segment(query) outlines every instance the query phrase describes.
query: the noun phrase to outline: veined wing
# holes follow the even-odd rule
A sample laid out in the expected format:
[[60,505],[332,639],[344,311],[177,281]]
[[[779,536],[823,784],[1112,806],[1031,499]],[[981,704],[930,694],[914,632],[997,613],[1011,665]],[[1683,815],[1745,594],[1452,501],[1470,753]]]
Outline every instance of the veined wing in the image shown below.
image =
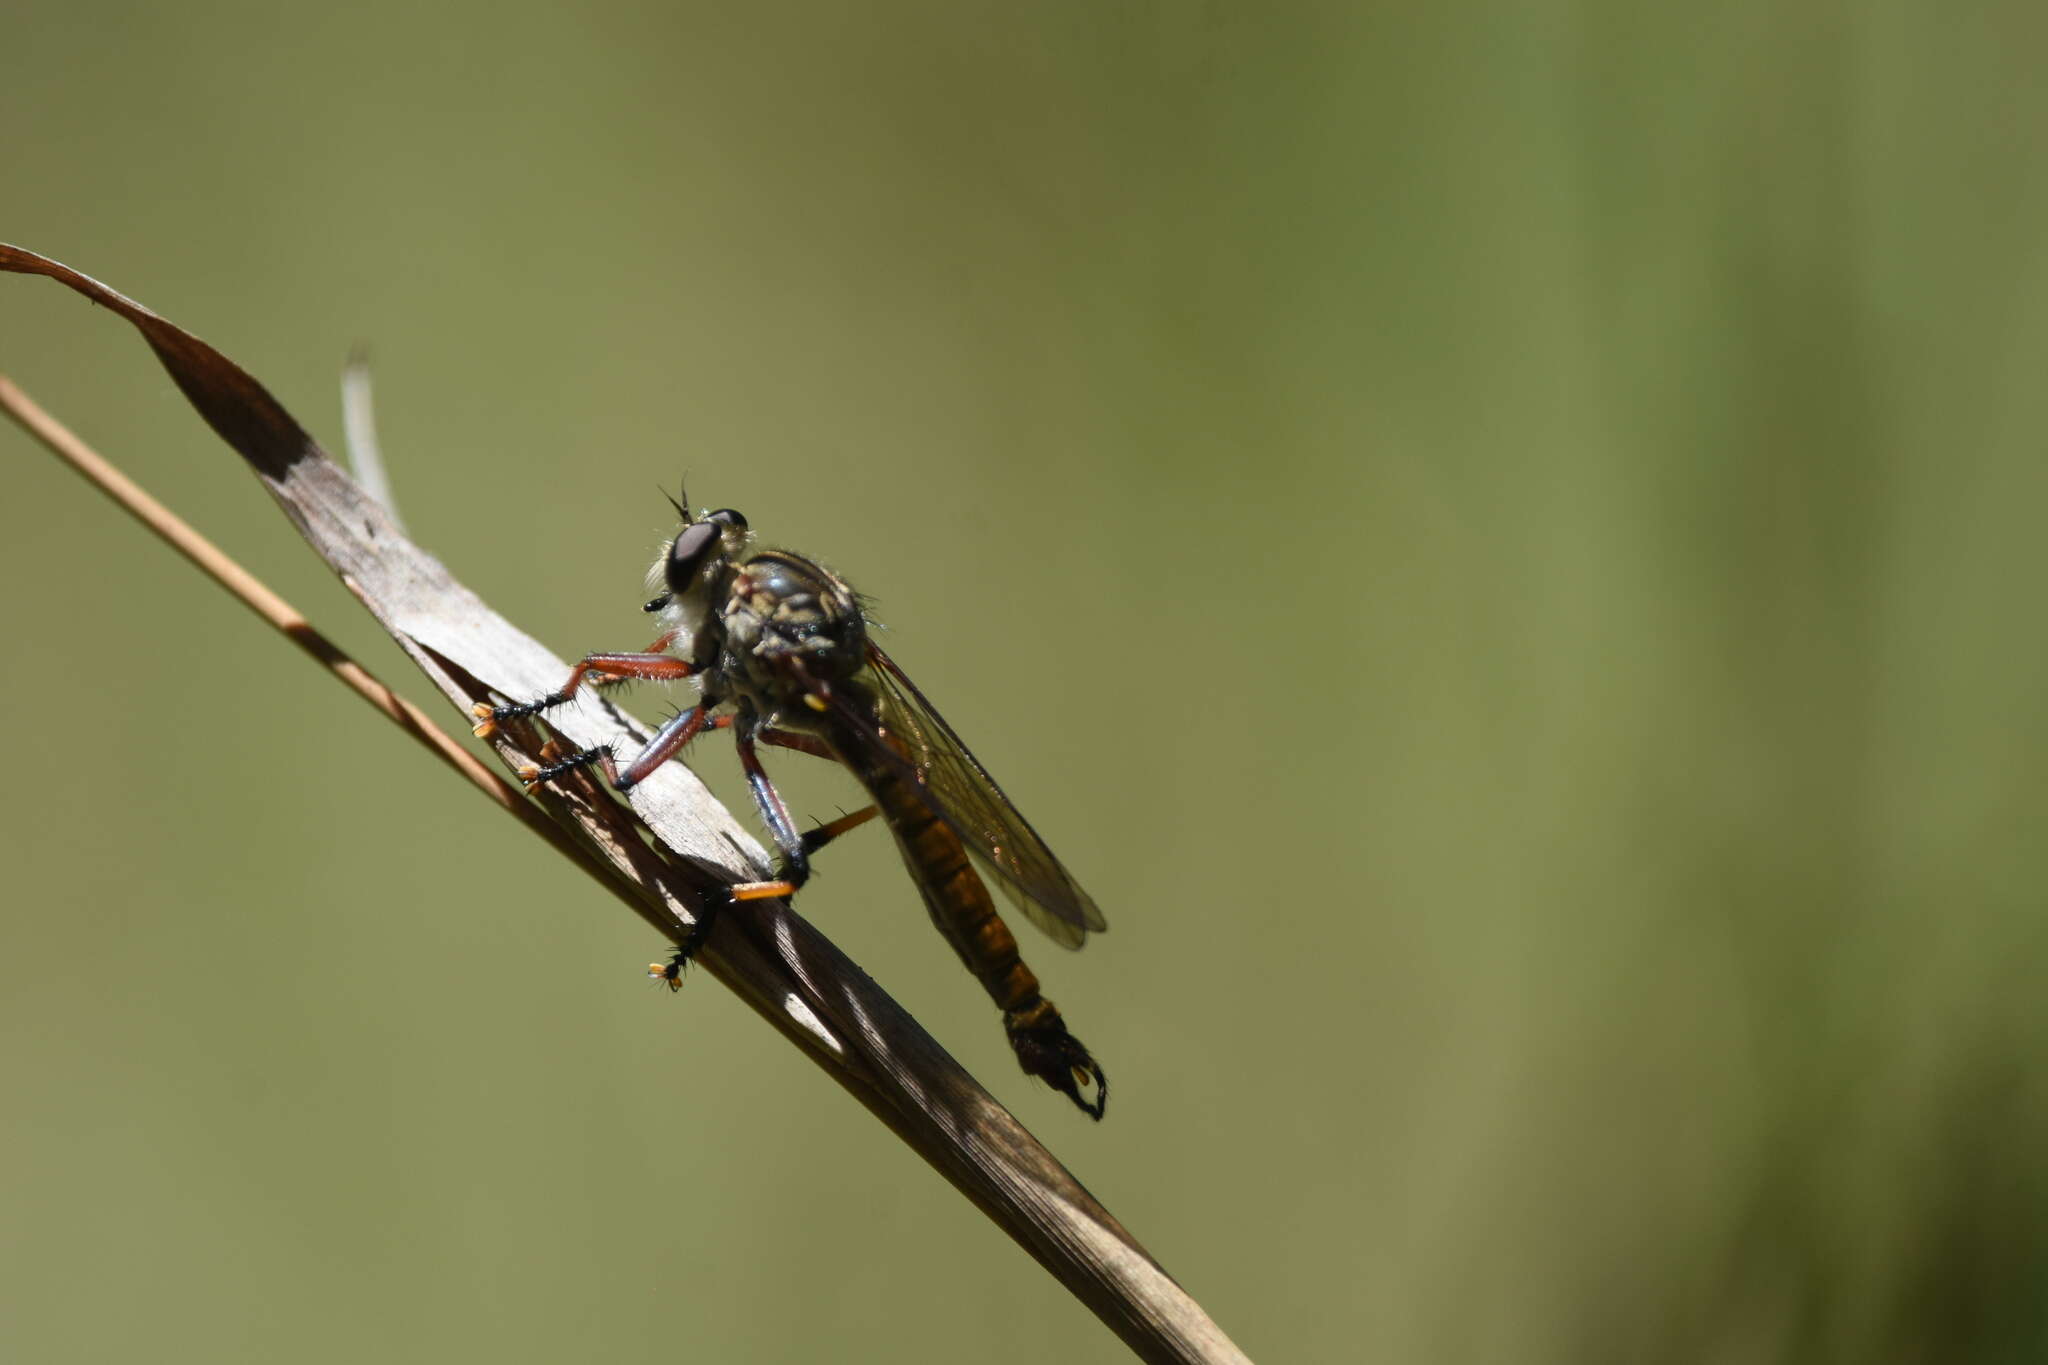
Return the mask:
[[869,722],[878,732],[884,746],[910,770],[905,774],[933,811],[960,837],[971,855],[993,875],[1010,900],[1039,928],[1064,947],[1079,948],[1090,931],[1100,932],[1108,927],[1099,909],[956,734],[909,679],[878,646],[866,645],[871,666],[864,676],[874,690],[877,710]]

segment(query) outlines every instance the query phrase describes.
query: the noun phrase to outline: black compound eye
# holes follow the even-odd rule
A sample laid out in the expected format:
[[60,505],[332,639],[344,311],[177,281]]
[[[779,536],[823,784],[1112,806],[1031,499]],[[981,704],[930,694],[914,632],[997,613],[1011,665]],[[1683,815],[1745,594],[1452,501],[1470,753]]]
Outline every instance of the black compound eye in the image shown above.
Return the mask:
[[680,595],[688,591],[694,583],[709,551],[719,540],[722,527],[708,519],[686,527],[671,544],[663,575],[672,593]]
[[748,530],[747,519],[737,510],[727,508],[710,512],[704,520],[742,531]]

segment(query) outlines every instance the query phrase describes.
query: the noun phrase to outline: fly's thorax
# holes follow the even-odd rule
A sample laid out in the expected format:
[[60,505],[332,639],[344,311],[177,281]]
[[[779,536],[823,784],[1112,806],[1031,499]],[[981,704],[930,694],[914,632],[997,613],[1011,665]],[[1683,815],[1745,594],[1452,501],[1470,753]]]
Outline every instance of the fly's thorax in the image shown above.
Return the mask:
[[843,581],[812,561],[784,550],[763,550],[732,570],[717,623],[723,640],[718,666],[728,687],[749,696],[763,714],[801,711],[804,693],[811,682],[836,682],[853,677],[866,662],[866,632],[856,595]]

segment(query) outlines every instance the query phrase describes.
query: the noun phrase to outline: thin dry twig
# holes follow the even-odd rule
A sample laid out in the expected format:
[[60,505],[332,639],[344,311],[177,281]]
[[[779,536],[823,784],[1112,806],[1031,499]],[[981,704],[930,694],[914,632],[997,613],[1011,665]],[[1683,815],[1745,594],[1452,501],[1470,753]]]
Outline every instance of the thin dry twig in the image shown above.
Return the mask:
[[[697,959],[885,1123],[1077,1295],[1143,1359],[1162,1362],[1241,1362],[1243,1355],[1101,1205],[880,988],[782,900],[729,908]],[[246,460],[309,542],[463,715],[477,702],[541,695],[566,675],[567,665],[495,613],[401,534],[384,509],[348,478],[255,379],[195,337],[88,277],[33,253],[0,244],[0,270],[50,277],[119,314],[139,330],[202,416]],[[725,886],[769,872],[760,848],[682,764],[667,764],[634,791],[631,812],[590,780],[544,791],[538,807],[521,798],[406,703],[313,632],[304,620],[0,380],[0,405],[243,600],[561,851],[575,859],[673,942],[684,941],[710,897],[725,904]],[[599,697],[550,719],[578,747],[645,739],[646,729]],[[508,766],[528,762],[539,735],[527,726],[509,726],[493,742]]]

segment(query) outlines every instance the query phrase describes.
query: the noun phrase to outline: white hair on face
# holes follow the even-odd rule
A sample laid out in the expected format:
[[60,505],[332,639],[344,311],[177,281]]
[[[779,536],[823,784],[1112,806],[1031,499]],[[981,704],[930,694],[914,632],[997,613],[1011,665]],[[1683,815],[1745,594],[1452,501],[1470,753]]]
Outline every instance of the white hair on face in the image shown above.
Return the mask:
[[656,553],[645,577],[645,586],[652,593],[664,596],[667,592],[665,568],[670,548],[674,540],[674,534],[663,538],[658,544]]

